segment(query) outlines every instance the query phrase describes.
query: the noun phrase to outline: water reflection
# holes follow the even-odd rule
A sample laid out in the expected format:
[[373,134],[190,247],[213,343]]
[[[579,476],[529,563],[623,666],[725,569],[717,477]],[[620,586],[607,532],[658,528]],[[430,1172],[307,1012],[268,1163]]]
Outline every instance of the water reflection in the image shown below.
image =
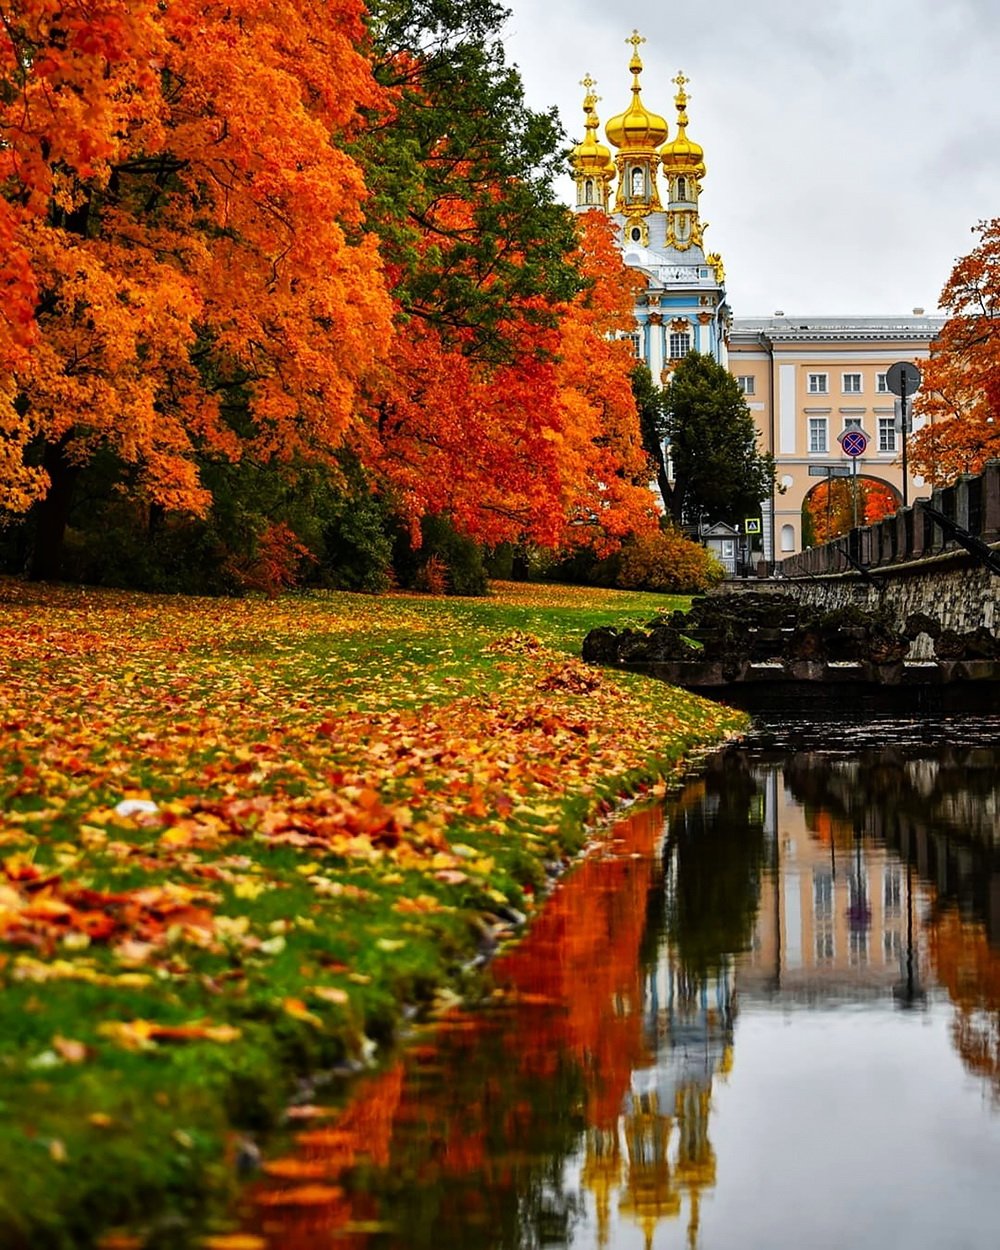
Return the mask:
[[[295,1157],[271,1162],[250,1223],[274,1250],[313,1248],[529,1250],[545,1247],[776,1247],[842,1245],[848,1203],[852,1246],[990,1245],[1000,1206],[993,1178],[1000,1150],[1000,950],[994,939],[1000,906],[993,814],[1000,809],[1000,751],[982,744],[941,748],[919,740],[878,749],[777,752],[753,746],[720,756],[663,811],[642,813],[621,824],[609,846],[559,886],[527,941],[496,962],[497,995],[484,1012],[457,1012],[422,1034],[398,1064],[370,1081],[345,1111],[320,1115],[302,1132]],[[959,1184],[963,1202],[944,1201]]]

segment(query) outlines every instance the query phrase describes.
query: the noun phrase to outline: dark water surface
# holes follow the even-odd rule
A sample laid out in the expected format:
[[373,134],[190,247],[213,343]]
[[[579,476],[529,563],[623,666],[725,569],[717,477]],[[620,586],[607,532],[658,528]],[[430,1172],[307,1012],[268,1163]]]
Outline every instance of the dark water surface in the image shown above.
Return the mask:
[[306,1123],[297,1154],[260,1188],[252,1228],[275,1250],[357,1247],[367,1250],[542,1250],[547,1247],[779,1250],[855,1247],[959,1250],[1000,1245],[1000,720],[896,720],[833,724],[784,723],[717,757],[662,810],[636,814],[615,830],[615,839],[561,882],[526,941],[494,964],[498,995],[484,1011],[452,1013],[436,1027],[421,1029],[401,1062],[372,1078],[345,1114]]

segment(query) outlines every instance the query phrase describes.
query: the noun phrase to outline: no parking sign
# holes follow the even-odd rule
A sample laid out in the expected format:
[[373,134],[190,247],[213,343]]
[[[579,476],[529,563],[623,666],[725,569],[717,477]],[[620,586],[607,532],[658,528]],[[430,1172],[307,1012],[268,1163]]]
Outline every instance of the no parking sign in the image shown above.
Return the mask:
[[865,453],[869,441],[868,436],[863,430],[852,427],[844,432],[839,439],[844,453],[851,457],[859,457]]

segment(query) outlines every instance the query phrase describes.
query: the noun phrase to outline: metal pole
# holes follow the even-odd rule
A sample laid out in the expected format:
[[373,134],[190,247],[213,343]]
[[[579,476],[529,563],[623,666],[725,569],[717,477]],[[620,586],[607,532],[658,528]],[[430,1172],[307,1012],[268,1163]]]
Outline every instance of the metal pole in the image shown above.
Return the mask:
[[903,369],[901,380],[901,399],[902,470],[902,501],[905,508],[908,504],[908,480],[907,457],[907,412],[906,403],[907,399],[906,386],[906,373]]
[[858,525],[858,489],[857,485],[858,457],[856,456],[852,458],[852,505],[853,527],[856,529]]
[[827,490],[827,530],[824,542],[829,542],[832,536],[831,531],[832,477],[832,467],[827,465],[827,474],[826,478]]

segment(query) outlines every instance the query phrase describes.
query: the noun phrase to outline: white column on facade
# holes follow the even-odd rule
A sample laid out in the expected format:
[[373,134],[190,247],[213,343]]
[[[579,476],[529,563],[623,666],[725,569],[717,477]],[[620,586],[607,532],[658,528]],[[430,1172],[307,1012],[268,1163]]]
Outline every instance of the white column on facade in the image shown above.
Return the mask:
[[660,385],[660,374],[664,366],[664,348],[663,329],[662,325],[650,324],[648,328],[649,340],[649,352],[648,359],[650,371],[655,384]]
[[781,364],[778,369],[778,408],[779,452],[783,454],[796,454],[796,427],[797,421],[796,398],[796,366],[792,364]]
[[768,498],[761,502],[763,553],[763,559],[769,562],[775,557],[772,543],[772,526],[771,522],[772,508],[772,500]]

